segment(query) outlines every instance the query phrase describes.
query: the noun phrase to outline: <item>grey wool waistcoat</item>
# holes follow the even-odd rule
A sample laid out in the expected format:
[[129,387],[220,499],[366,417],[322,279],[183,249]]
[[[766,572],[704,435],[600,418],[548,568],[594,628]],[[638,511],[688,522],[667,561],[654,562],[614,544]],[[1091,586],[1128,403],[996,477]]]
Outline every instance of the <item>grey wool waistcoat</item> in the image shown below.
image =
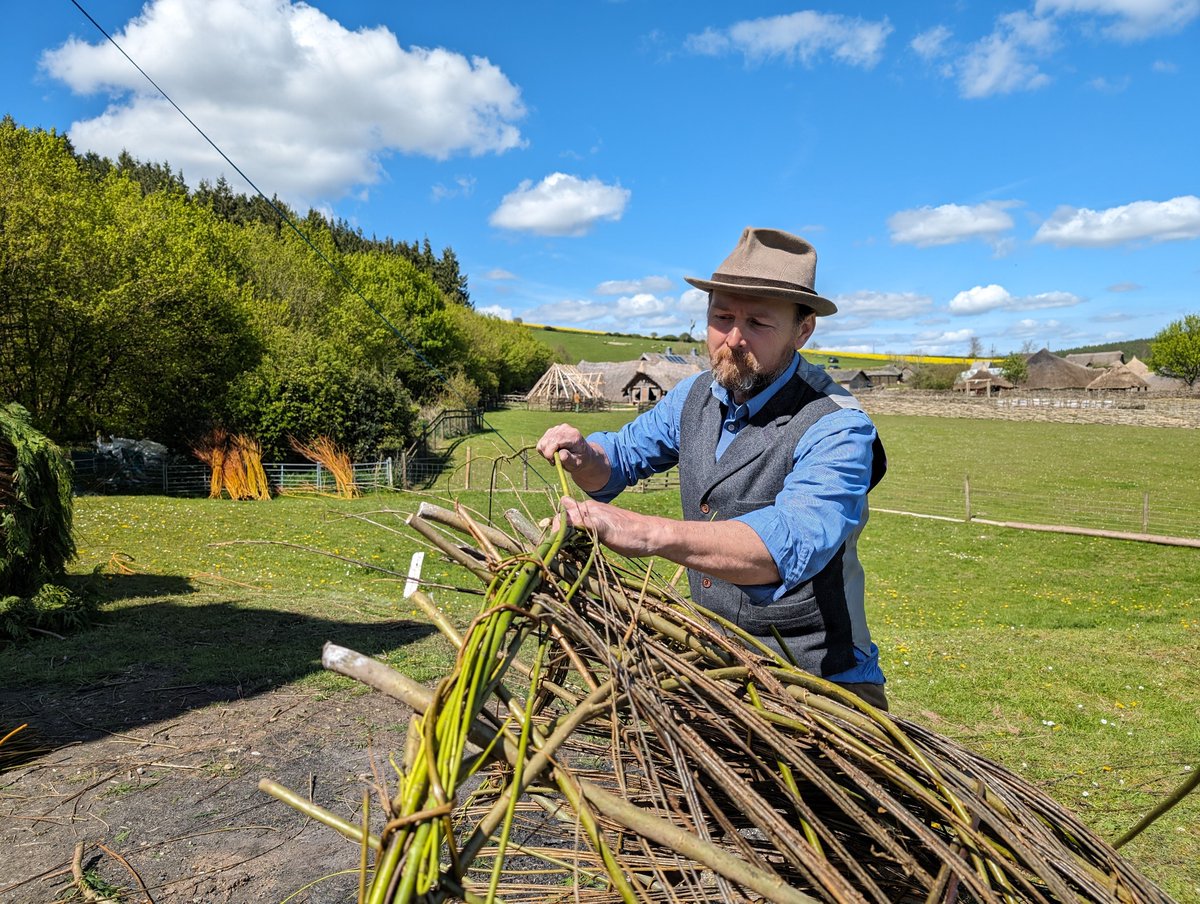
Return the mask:
[[[773,505],[793,467],[794,452],[801,435],[820,419],[845,405],[809,384],[797,372],[742,429],[717,461],[714,456],[724,417],[721,403],[712,395],[710,379],[696,379],[683,406],[680,427],[679,471],[684,518],[697,521],[725,520]],[[770,627],[779,630],[798,666],[820,676],[834,675],[855,666],[854,640],[869,644],[862,598],[862,575],[854,546],[856,536],[851,538],[849,554],[845,541],[821,572],[768,605],[755,605],[736,585],[689,570],[692,600],[778,649]],[[887,465],[881,442],[875,437],[870,488],[880,480]]]

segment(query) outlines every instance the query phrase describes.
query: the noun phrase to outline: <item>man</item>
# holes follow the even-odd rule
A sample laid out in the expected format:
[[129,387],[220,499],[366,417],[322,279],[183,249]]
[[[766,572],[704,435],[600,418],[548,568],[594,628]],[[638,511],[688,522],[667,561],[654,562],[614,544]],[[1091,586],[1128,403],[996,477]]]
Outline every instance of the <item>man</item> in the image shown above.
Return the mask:
[[[816,252],[804,239],[779,230],[749,228],[710,280],[687,277],[689,284],[708,292],[707,341],[712,370],[681,382],[654,407],[615,433],[584,435],[567,423],[550,428],[538,443],[538,451],[551,462],[557,456],[590,500],[564,500],[564,512],[573,525],[593,530],[601,543],[624,556],[660,556],[688,568],[692,599],[778,649],[772,627],[782,634],[790,655],[802,668],[842,684],[879,708],[887,709],[883,676],[865,619],[863,574],[855,545],[868,516],[866,496],[887,467],[875,427],[852,396],[797,353],[814,332],[816,317],[836,313],[836,305],[814,292]],[[631,513],[608,504],[625,486],[678,464],[685,521]]]

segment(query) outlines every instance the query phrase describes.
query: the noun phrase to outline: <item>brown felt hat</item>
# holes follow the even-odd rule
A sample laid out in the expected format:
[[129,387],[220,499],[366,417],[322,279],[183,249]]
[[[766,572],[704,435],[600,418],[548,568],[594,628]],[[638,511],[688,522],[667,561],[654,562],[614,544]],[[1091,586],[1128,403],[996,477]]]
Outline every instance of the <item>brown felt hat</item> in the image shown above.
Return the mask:
[[747,227],[735,248],[709,280],[685,277],[689,284],[705,291],[720,290],[748,296],[781,299],[808,306],[820,317],[836,313],[837,308],[834,303],[816,293],[814,288],[817,257],[814,247],[800,237],[779,230]]

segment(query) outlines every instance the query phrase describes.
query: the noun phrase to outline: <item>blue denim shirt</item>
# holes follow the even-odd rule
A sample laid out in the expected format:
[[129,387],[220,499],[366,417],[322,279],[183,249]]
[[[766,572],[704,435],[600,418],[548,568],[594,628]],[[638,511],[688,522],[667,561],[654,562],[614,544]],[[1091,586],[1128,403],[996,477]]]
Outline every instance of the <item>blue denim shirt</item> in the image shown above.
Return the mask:
[[[782,580],[777,584],[739,587],[754,603],[765,606],[823,569],[847,538],[864,524],[867,516],[866,495],[870,480],[875,428],[854,397],[797,354],[788,369],[769,386],[742,404],[735,403],[729,392],[713,381],[711,391],[724,406],[725,418],[715,452],[718,460],[741,429],[799,369],[803,379],[844,406],[839,410],[822,418],[802,436],[794,452],[794,467],[773,505],[735,518],[755,530],[774,560]],[[649,410],[614,433],[594,433],[587,438],[606,452],[613,471],[606,486],[590,496],[605,503],[644,477],[672,468],[678,461],[681,413],[688,393],[701,374],[682,381]],[[868,643],[866,649],[854,648],[858,665],[831,678],[841,682],[884,683],[876,644]]]

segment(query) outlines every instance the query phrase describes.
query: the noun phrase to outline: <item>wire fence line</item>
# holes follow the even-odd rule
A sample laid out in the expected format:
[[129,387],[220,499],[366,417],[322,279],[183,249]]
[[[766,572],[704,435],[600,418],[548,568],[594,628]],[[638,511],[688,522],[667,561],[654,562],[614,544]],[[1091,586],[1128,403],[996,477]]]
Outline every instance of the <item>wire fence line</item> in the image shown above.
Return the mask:
[[[1049,525],[1092,530],[1200,539],[1200,514],[1192,504],[1178,501],[1172,488],[1111,488],[1102,493],[1065,487],[1015,488],[962,477],[962,481],[906,480],[890,476],[871,494],[871,508],[955,520]],[[469,448],[465,459],[453,464],[442,458],[404,455],[353,464],[355,483],[363,491],[382,490],[431,489],[449,494],[465,491],[524,492],[558,486],[552,467],[533,451],[497,459],[472,455]],[[136,492],[183,496],[205,496],[209,494],[211,470],[202,463],[164,462],[136,473],[106,471],[102,458],[75,458],[76,487],[81,492]],[[334,475],[317,463],[263,463],[268,481],[275,492],[334,492]],[[645,479],[626,492],[679,491],[679,479],[676,469]]]

